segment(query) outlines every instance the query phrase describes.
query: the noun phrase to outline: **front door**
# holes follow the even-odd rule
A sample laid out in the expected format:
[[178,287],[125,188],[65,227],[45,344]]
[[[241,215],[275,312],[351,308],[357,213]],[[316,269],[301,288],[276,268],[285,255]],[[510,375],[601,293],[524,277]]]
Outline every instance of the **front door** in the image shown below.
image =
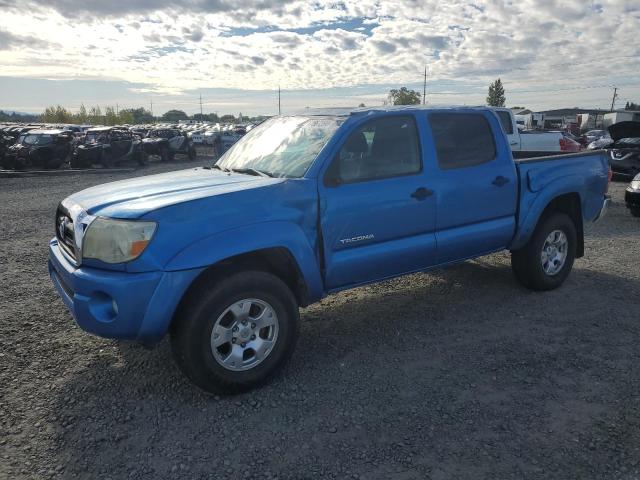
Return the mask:
[[321,220],[325,257],[325,282],[328,290],[335,290],[425,268],[435,262],[435,241],[436,197],[426,184],[418,130],[414,115],[388,115],[364,122],[356,128],[345,141],[326,173],[321,188]]

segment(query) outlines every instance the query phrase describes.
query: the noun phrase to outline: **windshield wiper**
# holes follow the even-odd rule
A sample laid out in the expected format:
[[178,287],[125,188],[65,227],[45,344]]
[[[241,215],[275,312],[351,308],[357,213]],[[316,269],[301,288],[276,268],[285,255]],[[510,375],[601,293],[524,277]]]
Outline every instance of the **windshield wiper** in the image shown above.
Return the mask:
[[274,175],[268,172],[251,168],[234,168],[230,171],[237,173],[255,175],[253,176],[269,177],[273,177]]
[[230,172],[230,170],[224,167],[222,167],[216,164],[215,164],[211,167],[203,167],[206,168],[212,168],[220,170],[224,172]]

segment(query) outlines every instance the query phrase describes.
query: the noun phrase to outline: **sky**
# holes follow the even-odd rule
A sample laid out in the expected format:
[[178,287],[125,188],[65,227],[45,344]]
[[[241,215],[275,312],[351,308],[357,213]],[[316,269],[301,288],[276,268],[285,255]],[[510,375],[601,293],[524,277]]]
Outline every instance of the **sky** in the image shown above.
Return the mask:
[[283,114],[307,107],[382,105],[390,89],[405,86],[422,91],[425,67],[427,72],[427,104],[484,104],[489,83],[499,76],[505,87],[508,106],[524,106],[534,110],[568,107],[610,108],[614,86],[618,88],[617,108],[629,101],[640,103],[640,0],[359,0],[355,1],[239,0],[0,0],[0,109],[39,113],[48,105],[59,104],[75,112],[82,105],[152,108],[157,116],[174,107],[192,114],[202,111],[250,115],[277,113],[277,90],[280,85]]

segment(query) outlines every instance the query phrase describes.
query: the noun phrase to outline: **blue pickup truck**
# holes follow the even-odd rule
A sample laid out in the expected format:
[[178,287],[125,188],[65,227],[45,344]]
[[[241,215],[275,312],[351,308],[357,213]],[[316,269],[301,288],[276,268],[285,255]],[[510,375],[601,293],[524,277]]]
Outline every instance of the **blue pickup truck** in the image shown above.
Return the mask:
[[289,358],[299,333],[299,308],[318,301],[328,294],[401,275],[443,267],[505,249],[510,250],[515,277],[530,290],[549,290],[560,286],[570,273],[574,259],[584,255],[584,225],[600,218],[607,206],[610,174],[607,158],[599,151],[514,161],[499,119],[490,108],[385,107],[274,117],[251,131],[212,166],[126,180],[89,188],[61,201],[55,217],[56,237],[49,244],[49,269],[52,281],[81,328],[103,337],[132,340],[152,346],[170,332],[173,354],[181,370],[197,385],[208,392],[240,392],[263,382]]

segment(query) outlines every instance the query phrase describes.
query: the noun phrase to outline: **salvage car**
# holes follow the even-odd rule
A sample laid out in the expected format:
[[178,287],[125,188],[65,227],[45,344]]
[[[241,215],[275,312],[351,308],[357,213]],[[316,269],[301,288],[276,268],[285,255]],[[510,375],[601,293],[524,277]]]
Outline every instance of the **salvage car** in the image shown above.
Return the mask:
[[70,132],[61,130],[42,130],[32,129],[20,134],[16,142],[7,149],[2,160],[2,168],[19,170],[33,168],[56,169],[66,162],[71,150],[71,143],[74,135]]
[[81,141],[75,148],[71,157],[70,164],[71,168],[87,168],[100,163],[105,168],[111,168],[119,163],[133,160],[142,165],[147,164],[147,155],[142,147],[142,143],[138,136],[124,128],[114,127],[101,127],[88,130]]
[[14,144],[15,140],[13,136],[5,135],[3,131],[0,129],[0,166],[4,167],[4,157],[6,152],[10,146]]
[[249,132],[212,166],[131,179],[92,187],[64,199],[57,207],[55,237],[49,242],[49,272],[55,288],[81,328],[96,335],[154,345],[169,333],[176,363],[189,379],[205,391],[229,393],[246,390],[262,383],[291,356],[300,328],[299,307],[317,302],[332,293],[410,273],[433,270],[506,249],[510,251],[514,276],[528,289],[543,291],[561,287],[571,271],[575,259],[585,255],[584,227],[602,217],[608,204],[609,165],[604,151],[515,160],[497,116],[490,108],[434,108],[408,106],[347,110],[271,118]]
[[580,147],[578,143],[568,138],[561,132],[528,131],[519,129],[514,115],[512,110],[508,108],[492,107],[498,117],[509,142],[510,147],[515,158],[524,158],[551,155],[555,155],[561,153],[571,153],[579,151]]
[[640,173],[640,122],[632,121],[628,121],[611,125],[608,129],[613,142],[607,146],[610,157],[610,163],[612,171],[618,174],[634,176]]
[[634,177],[634,179],[630,183],[625,192],[625,202],[626,206],[630,211],[632,215],[636,217],[640,217],[640,173]]
[[144,150],[147,155],[159,155],[162,161],[168,161],[172,160],[176,154],[187,155],[190,161],[196,159],[196,151],[195,146],[190,138],[184,133],[177,129],[169,128],[157,128],[149,131],[146,137],[142,141]]

